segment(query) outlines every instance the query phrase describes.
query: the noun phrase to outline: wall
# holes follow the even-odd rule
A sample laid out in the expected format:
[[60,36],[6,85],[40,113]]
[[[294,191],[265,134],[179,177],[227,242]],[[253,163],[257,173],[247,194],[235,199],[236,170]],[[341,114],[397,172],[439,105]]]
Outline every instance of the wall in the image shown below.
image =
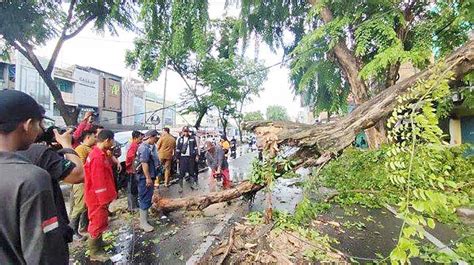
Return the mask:
[[98,108],[99,104],[99,74],[91,73],[87,71],[80,69],[76,67],[74,70],[73,77],[77,80],[75,86],[74,91],[74,95],[76,103],[80,105]]
[[[52,117],[53,115],[53,98],[50,93],[49,89],[36,70],[25,57],[18,52],[16,52],[16,58],[15,89],[22,91],[28,94],[33,97],[36,101],[44,107],[46,111],[46,115]],[[38,58],[40,62],[44,67],[47,65],[47,61],[43,58]]]
[[105,101],[104,108],[108,110],[119,111],[121,111],[121,97],[122,93],[121,88],[121,82],[110,78],[106,78],[105,81]]

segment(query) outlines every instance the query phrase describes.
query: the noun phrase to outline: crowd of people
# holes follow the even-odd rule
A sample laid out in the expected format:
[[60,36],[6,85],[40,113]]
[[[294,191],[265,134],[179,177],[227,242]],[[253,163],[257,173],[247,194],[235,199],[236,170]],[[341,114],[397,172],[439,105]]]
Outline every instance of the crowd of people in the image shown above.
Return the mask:
[[[75,130],[71,129],[61,132],[56,129],[44,128],[45,110],[31,97],[23,92],[12,90],[0,90],[0,196],[5,204],[0,210],[0,240],[2,247],[0,251],[0,264],[69,264],[68,244],[74,240],[83,240],[87,239],[90,259],[94,261],[105,261],[109,258],[104,250],[102,235],[108,228],[109,213],[108,206],[118,195],[116,176],[122,169],[119,161],[113,132],[101,126],[95,124],[93,112],[87,112]],[[136,131],[131,132],[131,143],[127,151],[124,171],[126,176],[128,210],[139,212],[139,227],[147,233],[154,230],[148,219],[148,211],[152,204],[152,197],[159,182],[158,178],[162,176],[165,188],[170,187],[175,161],[177,166],[177,177],[179,185],[179,193],[183,193],[184,179],[188,182],[191,189],[198,189],[198,161],[205,158],[210,169],[212,179],[222,179],[223,189],[231,188],[228,163],[229,153],[234,158],[236,143],[223,137],[219,145],[207,140],[202,151],[200,139],[185,126],[177,139],[171,135],[169,128],[164,128],[161,134],[154,130],[143,133]],[[69,216],[59,182],[72,184]],[[44,138],[48,131],[52,135],[48,141]]]

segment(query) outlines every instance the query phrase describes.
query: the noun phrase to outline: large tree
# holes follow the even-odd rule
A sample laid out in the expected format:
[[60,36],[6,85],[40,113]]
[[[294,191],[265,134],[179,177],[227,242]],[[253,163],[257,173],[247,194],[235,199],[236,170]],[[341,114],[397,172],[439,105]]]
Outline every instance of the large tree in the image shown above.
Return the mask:
[[[283,0],[279,1],[242,1],[243,34],[250,37],[252,33],[260,34],[261,38],[274,48],[282,47],[291,58],[292,80],[296,93],[303,95],[306,104],[312,107],[315,111],[344,112],[347,102],[347,94],[350,90],[357,106],[398,81],[400,66],[404,63],[409,63],[420,69],[424,69],[430,61],[435,50],[437,55],[445,54],[464,42],[472,25],[472,12],[469,12],[470,1],[401,1],[354,1]],[[380,121],[374,128],[370,128],[368,132],[371,145],[376,147],[384,137],[384,122]]]
[[[96,30],[101,31],[107,30],[116,34],[116,26],[130,29],[133,25],[132,21],[133,1],[121,1],[109,0],[87,1],[76,0],[64,1],[38,1],[34,0],[22,1],[15,1],[9,0],[0,2],[0,38],[4,40],[6,45],[0,47],[2,55],[7,55],[7,51],[12,47],[24,55],[37,71],[48,87],[67,126],[76,124],[80,110],[75,107],[67,106],[64,101],[57,85],[52,76],[57,58],[64,43],[78,35],[89,24],[93,23]],[[55,47],[47,65],[42,65],[35,52],[35,47],[41,46],[52,40],[56,40]]]

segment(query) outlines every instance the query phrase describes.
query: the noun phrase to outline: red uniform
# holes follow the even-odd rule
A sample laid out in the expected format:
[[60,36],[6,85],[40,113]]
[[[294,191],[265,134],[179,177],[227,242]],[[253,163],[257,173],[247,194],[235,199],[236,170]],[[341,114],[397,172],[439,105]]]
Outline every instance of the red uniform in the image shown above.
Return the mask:
[[113,172],[111,163],[105,152],[95,146],[88,156],[85,166],[85,184],[84,188],[86,205],[88,210],[89,223],[88,232],[92,238],[96,238],[102,234],[108,227],[108,205],[118,196],[115,188]]
[[126,160],[125,165],[126,163],[126,171],[127,173],[131,174],[135,173],[133,167],[133,165],[136,155],[139,145],[137,142],[132,142],[130,146],[128,152],[127,150]]

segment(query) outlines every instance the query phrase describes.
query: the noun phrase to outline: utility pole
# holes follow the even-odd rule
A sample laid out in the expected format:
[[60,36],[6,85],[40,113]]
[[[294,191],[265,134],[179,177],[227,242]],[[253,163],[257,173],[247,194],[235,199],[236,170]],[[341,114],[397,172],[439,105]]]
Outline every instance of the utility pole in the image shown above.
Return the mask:
[[166,99],[167,81],[168,63],[168,59],[166,59],[165,74],[164,88],[163,97],[163,101],[162,118],[162,129],[164,129],[165,125],[165,117]]

